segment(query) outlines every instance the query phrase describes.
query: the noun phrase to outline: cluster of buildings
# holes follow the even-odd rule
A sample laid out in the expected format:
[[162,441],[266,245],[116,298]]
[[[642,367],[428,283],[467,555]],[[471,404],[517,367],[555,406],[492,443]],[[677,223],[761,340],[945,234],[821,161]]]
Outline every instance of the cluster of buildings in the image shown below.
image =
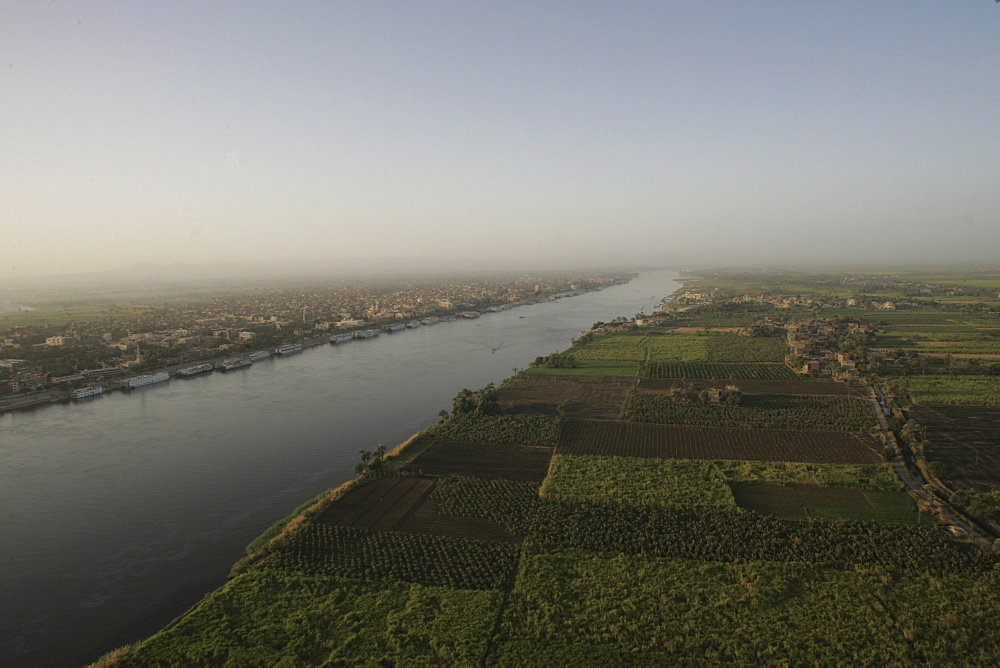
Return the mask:
[[816,318],[812,319],[795,320],[785,325],[789,350],[784,361],[799,374],[815,376],[828,375],[837,380],[848,381],[861,378],[853,350],[862,350],[860,346],[869,340],[873,334],[869,325],[857,322]]
[[623,280],[616,276],[524,276],[516,278],[467,281],[414,281],[404,285],[385,281],[263,290],[245,294],[219,295],[185,301],[179,300],[131,314],[111,314],[107,319],[90,322],[72,322],[63,326],[16,326],[0,333],[0,396],[51,389],[64,389],[116,377],[309,339],[327,333],[500,305],[574,291],[594,289]]

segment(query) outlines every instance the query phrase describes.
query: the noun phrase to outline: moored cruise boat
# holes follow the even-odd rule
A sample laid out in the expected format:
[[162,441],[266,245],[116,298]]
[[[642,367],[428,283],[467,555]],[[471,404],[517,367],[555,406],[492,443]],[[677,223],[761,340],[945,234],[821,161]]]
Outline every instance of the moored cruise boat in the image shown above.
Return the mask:
[[224,371],[228,371],[251,366],[252,362],[247,358],[230,358],[218,363],[215,368]]
[[298,353],[302,351],[303,347],[302,343],[292,343],[288,344],[285,344],[277,348],[275,352],[280,355],[284,355]]
[[194,366],[181,369],[177,371],[175,375],[183,377],[186,377],[211,371],[214,369],[213,365],[209,363],[205,363]]
[[170,376],[167,372],[158,372],[156,373],[143,375],[134,377],[123,381],[123,386],[126,389],[132,389],[169,380]]
[[436,324],[440,322],[440,318],[436,317],[428,317],[421,321],[423,325],[431,325]]
[[481,314],[477,311],[463,311],[458,313],[460,317],[468,319],[472,319],[479,318]]
[[411,321],[407,323],[406,322],[406,327],[409,328],[414,329],[421,326],[421,321],[417,320],[413,321]]
[[100,395],[104,392],[104,388],[101,386],[88,386],[90,387],[85,387],[74,390],[72,394],[72,398],[79,399]]
[[334,337],[331,341],[331,343],[337,344],[349,342],[353,340],[354,336],[353,334],[341,334]]
[[367,330],[355,333],[355,338],[360,339],[367,339],[377,337],[380,335],[380,331],[376,329]]
[[386,331],[390,333],[401,331],[406,328],[405,324],[399,323],[401,324],[394,324],[387,326]]
[[261,351],[257,351],[249,354],[247,357],[251,362],[259,361],[265,359],[271,358],[271,352],[268,350],[263,350]]

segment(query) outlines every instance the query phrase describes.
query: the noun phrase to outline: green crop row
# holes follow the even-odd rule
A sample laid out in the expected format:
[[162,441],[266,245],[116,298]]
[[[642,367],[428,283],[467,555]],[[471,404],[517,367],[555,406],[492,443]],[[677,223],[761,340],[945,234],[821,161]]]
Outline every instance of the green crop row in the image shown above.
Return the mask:
[[366,580],[397,581],[469,589],[495,589],[504,587],[516,563],[519,547],[508,543],[480,541],[449,537],[390,532],[377,532],[360,529],[311,523],[298,531],[264,564],[265,568],[291,572],[356,578]]
[[438,512],[450,515],[486,519],[500,524],[516,535],[525,535],[530,532],[535,508],[538,502],[538,487],[536,483],[514,481],[502,479],[484,479],[472,477],[459,477],[438,480],[431,497],[438,502]]
[[458,441],[504,444],[553,445],[558,441],[560,430],[560,419],[553,417],[520,415],[504,416],[469,414],[459,414],[432,429],[430,433],[434,437]]
[[626,419],[641,422],[736,428],[771,429],[810,429],[856,431],[866,431],[875,426],[876,422],[870,403],[858,397],[773,394],[743,396],[741,405],[709,404],[681,402],[662,394],[633,394],[627,402]]
[[938,573],[977,572],[993,570],[998,557],[965,551],[949,543],[936,529],[846,521],[833,522],[820,520],[798,521],[781,519],[749,512],[708,509],[668,509],[652,506],[546,501],[537,506],[535,539],[553,546],[709,561],[742,562],[760,561],[807,562],[839,568],[879,565]]

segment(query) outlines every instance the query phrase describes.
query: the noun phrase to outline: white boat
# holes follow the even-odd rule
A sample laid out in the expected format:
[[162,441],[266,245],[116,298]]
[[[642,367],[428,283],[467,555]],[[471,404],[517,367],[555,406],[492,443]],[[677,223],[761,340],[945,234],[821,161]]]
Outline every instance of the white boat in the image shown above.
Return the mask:
[[208,372],[213,370],[213,365],[208,363],[198,365],[178,370],[175,375],[183,377],[191,376],[202,373]]
[[127,389],[131,389],[161,382],[168,381],[170,377],[167,372],[157,372],[159,373],[148,374],[134,377],[123,381],[123,386]]
[[90,386],[88,387],[80,388],[73,391],[72,398],[79,399],[100,395],[104,392],[104,388],[101,386]]
[[285,344],[277,348],[275,352],[280,355],[284,355],[298,353],[302,351],[303,347],[301,343],[292,343],[288,344]]
[[422,323],[418,320],[414,320],[416,321],[411,321],[407,323],[406,322],[406,327],[412,329],[414,329],[420,327]]
[[463,311],[458,313],[460,317],[468,319],[474,319],[480,317],[480,313],[477,311]]
[[224,360],[220,363],[214,367],[223,371],[228,371],[251,366],[252,362],[246,358],[229,358],[231,359]]
[[352,341],[354,337],[353,334],[341,334],[334,337],[330,342],[336,344],[344,343]]
[[428,317],[421,321],[423,325],[431,325],[436,324],[440,322],[440,318],[436,317]]
[[247,357],[251,362],[254,362],[270,358],[272,353],[268,350],[263,350],[261,351],[257,351],[249,354]]
[[392,324],[387,327],[387,331],[390,333],[401,331],[407,328],[405,324],[399,323],[401,324]]
[[357,339],[367,339],[371,338],[378,337],[380,334],[379,330],[375,329],[367,330],[355,333],[354,337]]

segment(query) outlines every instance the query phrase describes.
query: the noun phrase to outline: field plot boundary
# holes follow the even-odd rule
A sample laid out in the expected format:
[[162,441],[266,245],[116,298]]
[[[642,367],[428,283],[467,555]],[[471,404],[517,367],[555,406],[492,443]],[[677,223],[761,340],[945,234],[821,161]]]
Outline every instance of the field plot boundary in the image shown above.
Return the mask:
[[709,427],[589,420],[565,420],[560,441],[555,450],[556,454],[683,459],[698,459],[845,464],[875,464],[883,462],[876,439],[866,434],[835,431],[801,430],[722,429]]
[[[741,379],[735,383],[744,395],[753,394],[784,394],[810,396],[863,396],[863,394],[845,383],[837,382],[830,379],[807,379],[763,380]],[[694,385],[695,389],[722,388],[734,381],[730,379],[716,378],[642,378],[639,390],[646,392],[665,392],[672,386]]]
[[640,378],[718,379],[722,378],[735,381],[744,380],[791,380],[799,378],[785,363],[754,362],[750,363],[738,362],[649,362],[640,371]]
[[934,526],[938,521],[928,515],[919,512],[914,501],[906,492],[878,491],[826,486],[794,484],[783,485],[731,482],[730,486],[737,504],[742,508],[763,514],[788,519],[804,520],[812,518],[822,519],[831,518],[880,523],[896,523],[914,526]]

